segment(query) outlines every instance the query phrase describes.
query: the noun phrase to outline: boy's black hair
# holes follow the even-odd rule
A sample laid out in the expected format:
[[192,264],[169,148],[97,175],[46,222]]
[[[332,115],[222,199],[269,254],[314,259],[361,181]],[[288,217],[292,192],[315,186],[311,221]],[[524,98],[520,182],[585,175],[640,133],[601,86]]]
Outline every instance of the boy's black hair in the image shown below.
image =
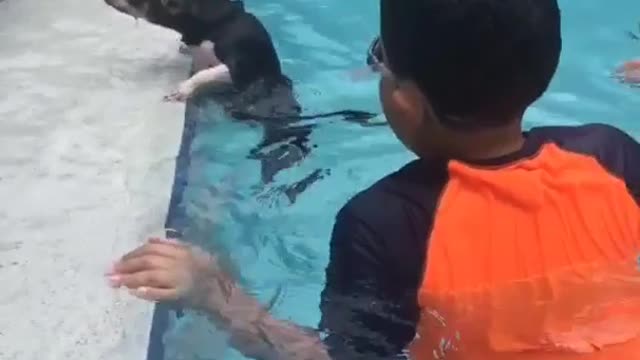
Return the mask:
[[504,125],[523,112],[545,92],[557,68],[561,50],[561,20],[557,0],[381,0],[381,30],[387,65],[397,78],[414,81],[430,100],[435,112],[446,126],[460,130]]

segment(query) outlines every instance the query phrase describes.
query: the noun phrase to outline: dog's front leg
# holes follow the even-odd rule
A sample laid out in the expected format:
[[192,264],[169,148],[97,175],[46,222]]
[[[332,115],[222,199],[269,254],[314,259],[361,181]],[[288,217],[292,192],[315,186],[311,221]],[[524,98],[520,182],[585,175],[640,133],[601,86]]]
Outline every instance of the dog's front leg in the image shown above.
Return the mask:
[[181,42],[178,50],[180,54],[187,55],[191,55],[193,47],[188,45],[183,42]]
[[214,67],[199,71],[190,78],[179,85],[178,89],[171,94],[166,96],[164,100],[171,101],[185,101],[205,85],[228,84],[232,84],[232,81],[228,67],[222,63]]
[[215,56],[214,47],[214,43],[208,40],[206,40],[197,45],[192,44],[183,38],[180,41],[179,49],[178,50],[180,54],[187,55],[193,55],[198,53],[198,49],[200,52],[207,51]]

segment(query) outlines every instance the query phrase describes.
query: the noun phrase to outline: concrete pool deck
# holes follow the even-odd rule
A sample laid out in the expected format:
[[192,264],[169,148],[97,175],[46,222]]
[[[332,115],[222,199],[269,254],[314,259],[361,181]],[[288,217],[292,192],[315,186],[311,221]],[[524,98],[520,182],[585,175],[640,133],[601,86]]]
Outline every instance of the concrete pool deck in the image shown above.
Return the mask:
[[150,233],[160,234],[165,222],[183,124],[184,105],[162,103],[162,95],[173,88],[188,73],[189,61],[177,52],[177,35],[142,22],[138,24],[108,8],[102,0],[0,0],[0,160],[0,354],[2,360],[92,359],[127,360],[145,359],[153,305],[132,299],[125,293],[112,291],[106,285],[102,274],[115,258],[138,244]]

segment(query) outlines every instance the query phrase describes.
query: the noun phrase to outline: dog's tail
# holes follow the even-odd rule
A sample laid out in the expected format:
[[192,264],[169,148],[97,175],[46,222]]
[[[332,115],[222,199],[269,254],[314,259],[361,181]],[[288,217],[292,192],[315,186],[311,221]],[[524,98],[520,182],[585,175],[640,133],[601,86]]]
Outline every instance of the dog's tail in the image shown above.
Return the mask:
[[234,111],[231,113],[232,117],[241,120],[276,121],[290,121],[311,120],[338,117],[341,117],[344,121],[356,123],[366,127],[383,126],[387,126],[386,122],[369,122],[380,114],[363,111],[355,110],[342,110],[338,111],[305,115],[298,114],[294,115],[283,115],[263,116],[242,111]]

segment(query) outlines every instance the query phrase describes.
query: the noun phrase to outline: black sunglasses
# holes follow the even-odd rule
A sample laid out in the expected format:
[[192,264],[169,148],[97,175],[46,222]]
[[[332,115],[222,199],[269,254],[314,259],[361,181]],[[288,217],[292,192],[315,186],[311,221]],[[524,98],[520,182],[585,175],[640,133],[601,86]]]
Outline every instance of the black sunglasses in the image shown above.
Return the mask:
[[382,42],[380,37],[376,37],[371,44],[367,52],[367,65],[373,67],[377,68],[384,65],[383,57],[383,53]]

